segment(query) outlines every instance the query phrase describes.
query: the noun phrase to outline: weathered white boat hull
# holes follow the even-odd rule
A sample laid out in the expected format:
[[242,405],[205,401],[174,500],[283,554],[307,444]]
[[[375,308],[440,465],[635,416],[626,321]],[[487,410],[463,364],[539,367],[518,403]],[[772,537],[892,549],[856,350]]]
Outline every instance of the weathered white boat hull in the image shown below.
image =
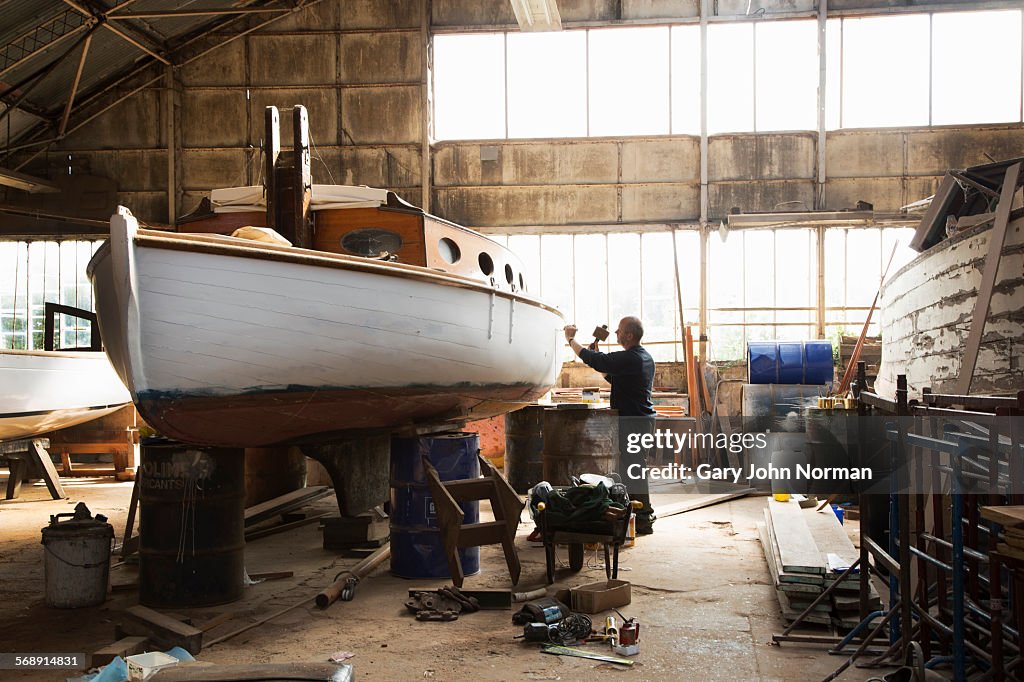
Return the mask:
[[109,356],[130,389],[143,418],[163,434],[188,442],[232,446],[260,446],[337,432],[493,416],[532,401],[547,391],[559,372],[561,314],[524,296],[490,290],[485,285],[418,267],[212,237],[138,232],[134,218],[124,214],[113,217],[111,243],[99,250],[88,268],[96,290],[97,314]]
[[[942,242],[923,253],[893,276],[883,287],[881,299],[882,359],[876,389],[881,395],[894,396],[897,374],[907,375],[910,394],[915,396],[928,386],[936,393],[953,392],[960,370],[963,352],[969,333],[991,232],[991,225],[968,229]],[[1015,392],[1024,388],[1024,229],[1024,218],[1009,224],[971,389],[972,393],[985,394]]]
[[79,424],[108,414],[131,402],[131,396],[114,371],[105,355],[97,352],[56,352],[1,350],[0,358],[0,441],[32,437],[46,432]]

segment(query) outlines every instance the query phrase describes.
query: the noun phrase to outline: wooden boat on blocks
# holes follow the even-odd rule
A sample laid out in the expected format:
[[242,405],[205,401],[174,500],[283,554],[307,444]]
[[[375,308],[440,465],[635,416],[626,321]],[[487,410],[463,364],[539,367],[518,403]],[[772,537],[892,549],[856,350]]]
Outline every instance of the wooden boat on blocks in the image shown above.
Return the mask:
[[0,431],[0,441],[23,439],[86,422],[116,411],[131,402],[131,397],[103,352],[83,352],[0,350]]
[[[909,395],[917,398],[925,387],[936,393],[1014,394],[1024,388],[1024,275],[1024,209],[1010,210],[1024,175],[1008,177],[1011,167],[1024,159],[1015,159],[948,173],[933,198],[911,246],[922,253],[885,282],[881,294],[882,361],[875,388],[880,395],[895,396],[897,375],[907,375]],[[1002,212],[992,205],[1002,196],[1008,197]],[[990,282],[985,282],[985,272],[991,267]]]
[[[516,255],[492,240],[406,204],[392,192],[364,187],[314,186],[310,181],[303,109],[296,107],[296,151],[288,156],[268,149],[267,186],[212,191],[209,212],[192,216],[174,233],[141,228],[128,210],[120,207],[111,220],[111,238],[95,255],[87,268],[95,290],[99,320],[108,354],[146,422],[166,436],[195,444],[242,447],[317,441],[419,425],[454,424],[504,413],[537,399],[552,386],[560,369],[561,313],[531,296]],[[241,227],[273,228],[293,245],[226,236]],[[242,230],[266,239],[266,230]]]

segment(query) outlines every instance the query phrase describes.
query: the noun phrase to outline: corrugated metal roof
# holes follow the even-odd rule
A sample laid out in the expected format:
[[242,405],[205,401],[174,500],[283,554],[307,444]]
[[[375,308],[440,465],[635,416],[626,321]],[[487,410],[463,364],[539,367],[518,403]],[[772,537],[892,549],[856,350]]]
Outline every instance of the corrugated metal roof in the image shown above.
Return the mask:
[[[66,52],[66,58],[43,79],[19,89],[22,94],[28,89],[24,107],[30,111],[46,112],[51,116],[59,118],[67,101],[78,67],[82,48],[79,42],[86,34],[92,20],[61,0],[0,0],[0,11],[4,18],[0,31],[0,88],[21,83]],[[95,28],[76,96],[78,102],[120,77],[141,61],[152,62],[153,56],[103,26]],[[119,29],[158,54],[179,46],[185,37],[212,25],[236,18],[233,13],[192,16],[147,17],[128,20],[108,19],[110,26]],[[173,11],[200,11],[242,7],[253,8],[278,4],[272,0],[136,0],[113,15],[133,15]],[[18,139],[12,125],[10,138]],[[120,4],[114,0],[105,0],[108,5]]]

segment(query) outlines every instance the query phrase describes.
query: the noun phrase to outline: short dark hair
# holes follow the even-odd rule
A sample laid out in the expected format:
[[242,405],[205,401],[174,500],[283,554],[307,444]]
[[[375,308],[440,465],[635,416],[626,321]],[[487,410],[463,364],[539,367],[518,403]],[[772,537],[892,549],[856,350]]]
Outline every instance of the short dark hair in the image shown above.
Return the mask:
[[622,318],[622,323],[624,330],[632,334],[638,342],[642,339],[644,332],[643,326],[640,319],[632,316]]

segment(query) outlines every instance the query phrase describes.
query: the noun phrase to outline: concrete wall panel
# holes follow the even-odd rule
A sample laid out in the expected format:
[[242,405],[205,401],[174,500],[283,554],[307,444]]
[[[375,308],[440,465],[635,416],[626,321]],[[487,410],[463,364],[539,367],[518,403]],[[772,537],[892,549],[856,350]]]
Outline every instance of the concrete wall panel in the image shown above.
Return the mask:
[[687,18],[699,16],[699,0],[623,0],[622,5],[623,19],[634,19]]
[[[802,11],[810,11],[818,9],[816,0],[759,0],[756,6],[758,10],[763,8],[765,14],[769,14]],[[721,16],[742,18],[750,13],[752,4],[747,0],[718,0],[716,15]],[[831,2],[828,9],[832,9]]]
[[244,184],[246,180],[246,168],[245,149],[226,149],[211,151],[185,150],[181,153],[182,176],[182,189],[187,191],[208,192],[210,189]]
[[[488,185],[521,185],[525,184],[548,185],[599,183],[615,183],[618,177],[618,144],[614,142],[594,142],[583,140],[576,143],[505,143],[492,145],[449,143],[434,148],[434,182],[437,186]],[[482,161],[481,156],[490,152],[496,154],[497,160]]]
[[666,221],[686,221],[699,219],[699,199],[700,195],[699,184],[663,184],[628,185],[622,188],[622,222],[635,223]]
[[133,215],[141,221],[163,223],[167,221],[167,204],[166,193],[152,192],[118,192],[118,203],[130,209]]
[[442,189],[435,190],[432,202],[436,215],[470,227],[491,227],[525,225],[589,224],[614,221],[617,214],[616,191],[614,187],[565,186],[561,187]]
[[778,135],[733,135],[712,137],[709,141],[709,181],[721,180],[809,178],[815,177],[816,150],[815,137],[806,133]]
[[[813,206],[814,190],[814,182],[807,180],[772,180],[755,182],[746,181],[710,183],[709,188],[709,219],[713,221],[721,220],[730,213],[731,207],[738,207],[743,213],[766,212],[784,208],[788,210],[808,210]],[[803,207],[792,204],[781,206],[790,202],[801,202]]]
[[364,144],[384,143],[389,144],[416,143],[420,141],[421,119],[420,90],[418,86],[393,86],[391,87],[346,89],[342,91],[342,124],[345,143]]
[[166,193],[167,189],[167,155],[165,150],[149,150],[141,151],[126,150],[117,152],[118,174],[110,176],[118,178],[119,189],[123,191],[156,191]]
[[261,35],[257,33],[248,38],[251,69],[250,74],[252,85],[278,86],[333,83],[336,79],[337,38],[331,34],[299,35]]
[[1024,127],[1019,125],[1011,127],[989,128],[970,130],[958,128],[914,131],[908,134],[908,151],[909,167],[917,174],[941,175],[950,168],[962,168],[989,163],[986,154],[996,160],[1000,160],[1024,156]]
[[270,31],[328,30],[340,28],[342,23],[342,17],[348,7],[348,2],[340,2],[327,0],[303,9],[277,21],[269,27]]
[[876,177],[898,176],[903,174],[904,162],[903,148],[905,136],[903,131],[889,130],[858,130],[852,131],[828,133],[826,143],[826,165],[828,178]]
[[[505,0],[433,0],[431,4],[432,17],[431,22],[434,27],[461,26],[516,26],[516,21],[510,3]],[[559,5],[561,14],[561,1]]]
[[616,21],[623,18],[620,13],[620,2],[616,0],[558,0],[559,13],[563,22],[604,21]]
[[632,141],[626,140],[621,143],[622,153],[622,182],[661,182],[700,181],[700,147],[698,138],[682,138],[651,141],[647,140]]
[[145,90],[119,103],[108,111],[94,119],[63,141],[62,148],[66,150],[144,148],[164,146],[164,119],[162,103],[162,91],[154,90]]
[[341,17],[341,24],[343,29],[376,29],[399,28],[419,28],[421,23],[422,0],[345,0]]
[[[292,107],[299,104],[306,106],[313,143],[317,145],[328,145],[337,143],[339,136],[338,130],[337,93],[336,89],[324,88],[313,89],[290,88],[278,90],[254,90],[251,95],[250,110],[253,144],[258,145],[264,134],[266,106],[277,106],[279,110],[281,141],[282,149],[292,145]],[[244,120],[239,127],[244,130]]]
[[[322,161],[314,155],[312,166],[314,183],[331,183],[331,177],[336,184],[363,185],[387,189],[418,187],[420,182],[420,154],[418,149],[407,147],[384,147],[356,148],[346,147],[319,151]],[[420,198],[416,197],[416,204],[420,204]],[[330,177],[326,169],[330,168]]]
[[933,193],[936,179],[927,177],[919,178],[878,177],[874,178],[839,178],[826,181],[825,191],[825,209],[837,210],[854,207],[859,199],[874,204],[875,210],[886,211],[894,211],[909,203],[926,197]]
[[345,83],[368,83],[415,82],[421,79],[420,32],[401,32],[403,33],[349,34],[342,36],[340,71],[341,81]]
[[244,88],[230,90],[184,90],[181,97],[180,138],[183,147],[218,147],[243,146],[246,142],[246,108],[248,104]]
[[210,36],[203,39],[204,48],[218,46],[207,55],[181,68],[178,77],[185,86],[193,86],[234,85],[245,82],[245,41],[240,39],[225,44],[222,36]]

